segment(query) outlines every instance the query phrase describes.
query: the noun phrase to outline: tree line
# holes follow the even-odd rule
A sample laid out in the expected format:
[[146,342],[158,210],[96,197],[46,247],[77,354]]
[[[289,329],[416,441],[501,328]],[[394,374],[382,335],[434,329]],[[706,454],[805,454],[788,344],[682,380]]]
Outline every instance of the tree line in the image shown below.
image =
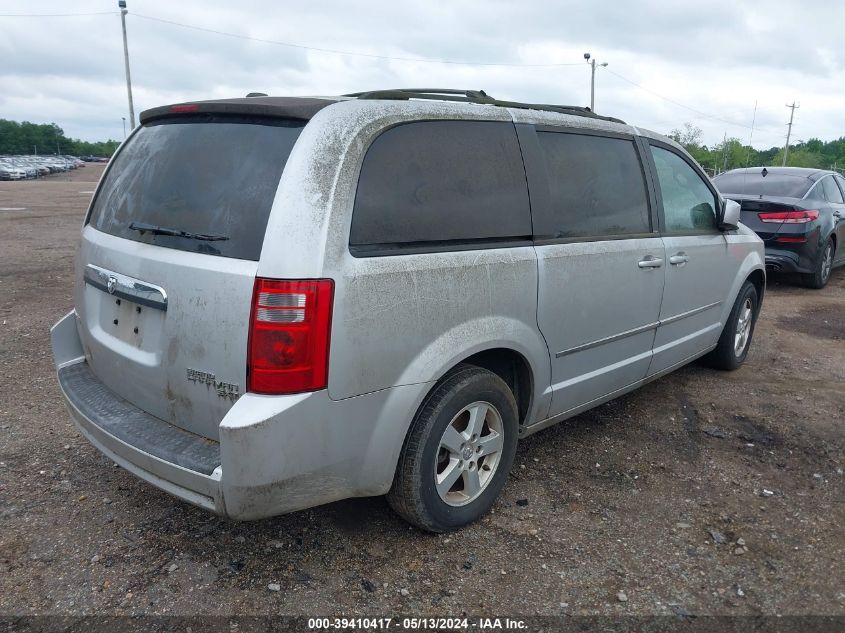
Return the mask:
[[[775,147],[765,150],[757,150],[748,145],[744,145],[739,138],[729,137],[721,142],[710,147],[702,143],[702,129],[686,122],[682,128],[673,129],[668,136],[683,146],[711,175],[735,168],[761,166],[779,166],[783,164],[784,147]],[[845,136],[828,142],[815,138],[790,144],[786,162],[786,166],[835,169],[845,173]]]
[[61,127],[54,123],[44,124],[38,124],[25,121],[19,122],[4,119],[0,119],[0,155],[7,154],[17,155],[24,154],[58,154],[80,156],[90,155],[110,158],[119,144],[119,141],[111,140],[100,142],[88,142],[66,137]]

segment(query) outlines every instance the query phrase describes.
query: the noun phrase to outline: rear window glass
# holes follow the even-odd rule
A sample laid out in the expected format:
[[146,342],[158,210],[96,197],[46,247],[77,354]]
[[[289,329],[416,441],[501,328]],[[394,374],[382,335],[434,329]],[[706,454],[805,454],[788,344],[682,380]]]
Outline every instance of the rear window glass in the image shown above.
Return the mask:
[[537,233],[557,238],[594,237],[647,233],[651,231],[649,209],[643,171],[633,141],[599,136],[552,132],[538,132],[539,143],[545,159],[551,199],[551,217],[545,220]]
[[755,173],[724,173],[714,177],[713,182],[722,193],[728,194],[802,198],[814,182],[803,176],[776,174],[769,173],[764,178],[759,171]]
[[[153,122],[142,127],[113,160],[94,203],[89,223],[96,229],[122,238],[181,250],[241,259],[258,260],[270,211],[283,169],[294,144],[306,122],[256,117],[181,116]],[[161,232],[183,231],[190,235],[165,235]],[[163,231],[153,232],[149,227],[157,227]]]
[[356,195],[350,238],[351,251],[358,253],[410,244],[419,245],[531,237],[531,223],[526,180],[514,126],[510,123],[474,121],[425,121],[400,125],[385,131],[372,143],[363,162]]

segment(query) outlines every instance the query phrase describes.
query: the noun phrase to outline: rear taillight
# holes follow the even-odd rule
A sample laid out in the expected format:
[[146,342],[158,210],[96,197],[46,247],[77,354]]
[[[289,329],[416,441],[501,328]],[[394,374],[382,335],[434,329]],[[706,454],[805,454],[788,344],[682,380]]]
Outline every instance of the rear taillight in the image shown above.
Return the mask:
[[330,279],[296,281],[256,278],[253,295],[249,339],[248,362],[248,390],[255,393],[279,395],[319,390],[327,387],[328,361],[334,283]]
[[776,242],[785,243],[806,243],[807,239],[807,236],[789,237],[781,236],[777,236],[775,239]]
[[815,210],[804,210],[800,211],[765,212],[757,213],[761,222],[768,223],[804,224],[816,220],[819,216],[819,211]]

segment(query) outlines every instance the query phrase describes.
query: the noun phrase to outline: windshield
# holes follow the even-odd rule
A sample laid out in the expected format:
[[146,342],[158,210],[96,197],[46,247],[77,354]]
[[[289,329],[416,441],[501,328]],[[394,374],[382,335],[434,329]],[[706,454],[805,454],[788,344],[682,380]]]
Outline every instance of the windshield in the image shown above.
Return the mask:
[[[283,169],[294,144],[306,122],[271,118],[197,115],[176,117],[152,122],[140,128],[114,159],[94,202],[89,223],[96,229],[123,238],[164,247],[241,259],[258,260],[271,207]],[[201,239],[219,235],[225,239]]]
[[763,177],[759,171],[755,173],[724,173],[717,176],[713,179],[714,184],[724,194],[748,195],[801,198],[806,194],[813,182],[804,176],[777,174],[769,174]]

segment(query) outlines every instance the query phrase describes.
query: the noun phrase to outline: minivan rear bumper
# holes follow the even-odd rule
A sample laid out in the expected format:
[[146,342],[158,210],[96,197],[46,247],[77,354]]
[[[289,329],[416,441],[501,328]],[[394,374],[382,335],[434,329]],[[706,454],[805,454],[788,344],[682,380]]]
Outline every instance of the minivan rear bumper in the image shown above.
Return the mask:
[[93,444],[117,463],[134,474],[167,491],[196,505],[219,512],[220,455],[219,443],[188,432],[148,414],[115,395],[92,372],[85,360],[58,369],[58,381],[70,413],[81,433]]
[[330,400],[326,391],[285,396],[242,395],[219,425],[219,443],[188,432],[151,415],[114,394],[97,377],[87,364],[77,330],[77,313],[71,311],[50,330],[60,390],[77,428],[94,446],[126,470],[161,489],[192,504],[235,519],[249,520],[290,512],[354,496],[372,496],[386,493],[391,485],[399,453],[410,421],[408,412],[414,412],[430,387],[429,382],[387,389],[339,401]]
[[51,328],[51,340],[59,385],[66,405],[79,431],[99,450],[128,471],[169,493],[196,505],[218,513],[224,514],[220,484],[221,476],[219,443],[185,431],[145,412],[110,391],[94,374],[85,359],[77,328],[77,315],[72,311]]

